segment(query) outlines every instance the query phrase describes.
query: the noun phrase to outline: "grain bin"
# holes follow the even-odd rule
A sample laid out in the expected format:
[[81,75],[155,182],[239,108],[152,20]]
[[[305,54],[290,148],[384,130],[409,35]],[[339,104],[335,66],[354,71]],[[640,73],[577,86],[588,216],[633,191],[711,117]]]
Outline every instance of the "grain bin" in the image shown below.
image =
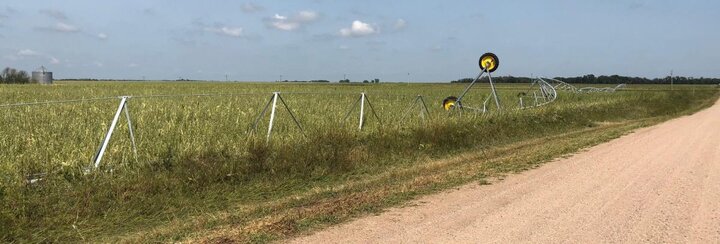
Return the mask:
[[42,66],[37,70],[32,72],[32,74],[31,78],[33,82],[36,82],[40,84],[51,84],[53,83],[53,79],[52,72],[47,71],[44,66]]

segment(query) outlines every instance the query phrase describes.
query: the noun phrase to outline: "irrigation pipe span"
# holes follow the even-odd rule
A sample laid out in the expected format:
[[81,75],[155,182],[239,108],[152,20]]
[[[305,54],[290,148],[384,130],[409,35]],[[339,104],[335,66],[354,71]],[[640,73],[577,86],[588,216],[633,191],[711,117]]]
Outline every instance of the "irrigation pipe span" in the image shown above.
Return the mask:
[[[23,102],[0,105],[0,108],[12,108],[41,105],[49,105],[103,101],[120,100],[117,110],[99,148],[95,154],[91,165],[86,172],[99,167],[105,152],[110,142],[113,133],[121,117],[126,119],[132,143],[132,149],[137,160],[137,150],[132,122],[128,106],[130,99],[167,99],[193,97],[266,96],[268,92],[254,92],[252,93],[220,93],[174,94],[152,94],[129,96],[105,97],[29,102]],[[364,126],[366,113],[365,105],[367,105],[372,115],[382,127],[382,121],[370,102],[369,94],[376,96],[401,97],[410,97],[414,99],[409,108],[405,109],[401,120],[405,120],[406,116],[416,107],[420,109],[419,116],[424,120],[431,116],[422,95],[396,94],[379,92],[375,93],[362,92],[359,97],[349,109],[343,121],[347,120],[350,114],[359,106],[359,116],[358,129],[362,130]],[[269,142],[278,101],[288,111],[299,130],[304,133],[303,128],[294,114],[282,98],[281,94],[294,95],[330,95],[341,96],[350,95],[357,96],[358,92],[272,92],[273,96],[253,124],[252,131],[255,132],[260,121],[272,104],[266,140]],[[535,93],[535,103],[531,106],[524,106],[522,96],[520,100],[520,109],[542,106],[553,102],[557,97],[557,92],[554,87],[542,79],[538,79],[532,84],[531,88],[537,85],[538,89]],[[42,175],[31,175],[27,177],[30,184],[42,179]],[[487,103],[490,97],[488,97],[483,104],[482,113],[487,112]],[[537,93],[541,94],[543,101],[539,102]]]

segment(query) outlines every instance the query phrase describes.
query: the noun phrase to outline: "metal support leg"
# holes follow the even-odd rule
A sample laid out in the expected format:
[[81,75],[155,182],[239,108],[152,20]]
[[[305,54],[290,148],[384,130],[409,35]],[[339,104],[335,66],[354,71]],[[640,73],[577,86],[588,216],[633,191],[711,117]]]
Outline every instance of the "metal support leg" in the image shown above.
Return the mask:
[[257,127],[260,121],[264,116],[272,103],[274,96],[274,94],[273,94],[266,104],[266,105],[262,111],[258,116],[255,121],[251,129],[251,133],[255,133],[257,131]]
[[267,134],[266,138],[266,142],[269,142],[272,130],[275,117],[276,110],[279,93],[277,92],[273,92],[272,104],[272,108],[271,112],[270,117]]
[[360,111],[359,122],[359,126],[358,127],[361,131],[364,123],[364,113],[365,97],[365,93],[361,93],[360,104]]
[[461,101],[462,99],[470,89],[482,76],[485,72],[486,71],[483,71],[472,81],[458,97],[456,103],[457,104],[461,106]]
[[128,126],[131,142],[134,155],[136,162],[137,160],[137,148],[135,140],[134,132],[132,124],[132,122],[130,114],[129,109],[127,106],[127,101],[125,105],[124,104],[124,109]]
[[286,109],[295,123],[299,130],[305,135],[304,130],[296,117],[284,100],[280,94],[278,94],[278,99],[279,97],[280,101]]
[[499,97],[498,96],[493,82],[491,77],[490,73],[488,73],[488,77],[494,99],[498,110],[500,110],[502,109],[500,105]]
[[430,118],[430,114],[427,106],[426,105],[426,104],[422,96],[418,95],[418,99],[420,100],[421,104],[422,105],[426,115],[427,115],[428,119]]
[[400,121],[404,121],[408,114],[412,113],[412,112],[416,105],[418,100],[421,96],[419,94],[413,101],[411,104],[411,105],[402,115]]
[[416,106],[419,106],[419,110],[418,110],[420,118],[424,120],[425,119],[430,117],[429,112],[429,111],[423,98],[421,95],[417,95],[416,97],[411,104],[411,105],[402,115],[400,121],[404,121],[407,116],[412,113]]
[[487,103],[489,102],[490,98],[490,96],[489,96],[484,100],[483,105],[483,113],[486,113],[487,111]]
[[348,119],[354,109],[358,104],[360,102],[361,98],[360,98],[356,100],[355,101],[353,104],[348,110],[346,114],[343,119],[343,123]]
[[113,119],[109,128],[101,145],[94,158],[94,166],[95,168],[99,167],[100,163],[109,143],[110,140],[118,121],[121,113],[127,101],[127,97],[121,97],[121,100]]
[[376,111],[372,105],[368,97],[363,94],[365,96],[365,100],[367,101],[368,106],[369,106],[372,113],[380,125],[382,125],[382,121],[381,120],[377,114]]

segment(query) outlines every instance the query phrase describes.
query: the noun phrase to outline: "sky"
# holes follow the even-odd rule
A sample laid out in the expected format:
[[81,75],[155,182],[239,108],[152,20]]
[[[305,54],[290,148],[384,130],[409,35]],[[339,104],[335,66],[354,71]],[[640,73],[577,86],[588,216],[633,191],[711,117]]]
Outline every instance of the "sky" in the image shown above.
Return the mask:
[[720,1],[616,0],[520,0],[512,1],[460,0],[434,1],[400,0],[389,1],[373,0],[356,1],[344,0],[248,1],[213,0],[201,1],[177,0],[67,0],[1,0],[0,5],[0,66],[32,71],[43,65],[58,78],[141,79],[180,79],[261,81],[326,79],[336,81],[346,77],[354,81],[377,78],[382,81],[443,82],[478,75],[477,59],[485,52],[493,52],[500,58],[500,67],[493,75],[534,76],[578,76],[586,74],[666,77],[672,69],[675,75],[699,77],[720,77]]

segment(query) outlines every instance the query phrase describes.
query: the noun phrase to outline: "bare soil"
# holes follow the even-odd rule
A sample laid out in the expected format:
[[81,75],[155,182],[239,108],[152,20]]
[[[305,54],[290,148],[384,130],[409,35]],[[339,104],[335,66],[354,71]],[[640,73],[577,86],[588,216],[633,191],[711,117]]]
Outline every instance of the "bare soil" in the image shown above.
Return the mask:
[[438,194],[420,198],[406,207],[390,209],[384,213],[359,219],[289,241],[295,243],[456,243],[499,242],[503,243],[536,242],[593,243],[597,242],[708,243],[720,243],[720,100],[714,106],[693,115],[671,120],[659,125],[642,129],[607,143],[593,147],[570,157],[553,161],[539,168],[510,176],[491,185],[472,184]]

